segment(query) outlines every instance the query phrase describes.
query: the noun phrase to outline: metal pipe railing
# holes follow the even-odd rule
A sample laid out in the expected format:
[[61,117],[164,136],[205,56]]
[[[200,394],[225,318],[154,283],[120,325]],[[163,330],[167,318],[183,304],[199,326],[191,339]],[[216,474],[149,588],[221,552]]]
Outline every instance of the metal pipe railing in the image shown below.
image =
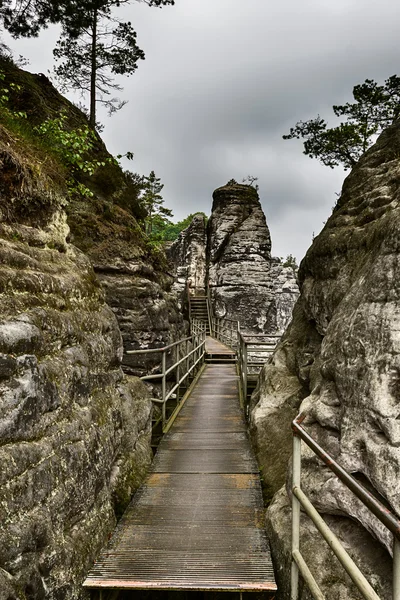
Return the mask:
[[238,335],[238,342],[237,349],[238,359],[239,381],[241,388],[241,395],[243,399],[245,412],[247,408],[248,385],[249,377],[258,375],[262,367],[266,362],[267,358],[272,355],[280,336],[275,334],[249,334],[241,332],[239,328]]
[[210,287],[208,283],[207,283],[206,287],[207,307],[209,323],[210,332],[210,336],[214,337],[213,328],[214,317],[211,296]]
[[300,573],[306,582],[314,598],[320,599],[324,597],[300,552],[300,510],[301,506],[314,523],[362,594],[367,600],[380,600],[378,595],[345,550],[338,539],[329,528],[318,512],[301,489],[301,439],[305,442],[313,451],[378,519],[394,535],[393,556],[393,600],[400,600],[400,519],[385,506],[340,465],[311,437],[301,425],[305,415],[299,414],[292,423],[293,435],[292,509],[292,554],[291,577],[291,600],[298,600],[298,582]]
[[[168,420],[167,415],[167,403],[176,391],[177,401],[177,406],[179,402],[179,389],[183,382],[196,372],[204,360],[205,354],[206,332],[204,323],[192,320],[192,335],[160,348],[151,348],[139,350],[129,350],[125,354],[134,355],[154,354],[156,353],[161,354],[161,361],[160,372],[142,376],[140,379],[146,381],[161,380],[161,399],[153,399],[154,403],[161,404],[162,420],[162,425],[165,426]],[[169,377],[175,370],[175,384],[167,391],[167,382]],[[174,349],[174,361],[171,365],[167,367],[167,355]],[[183,374],[181,374],[181,366],[185,365]]]

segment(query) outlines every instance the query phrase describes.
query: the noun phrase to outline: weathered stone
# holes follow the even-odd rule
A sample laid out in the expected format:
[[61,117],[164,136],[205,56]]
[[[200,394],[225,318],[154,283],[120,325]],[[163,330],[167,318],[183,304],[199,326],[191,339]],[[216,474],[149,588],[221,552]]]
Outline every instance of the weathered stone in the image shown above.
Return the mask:
[[0,600],[26,600],[26,596],[24,595],[12,576],[4,570],[0,568]]
[[[304,425],[311,434],[335,459],[396,514],[400,517],[400,500],[398,484],[400,472],[399,382],[400,330],[400,246],[399,242],[400,216],[398,193],[400,178],[398,151],[400,144],[400,125],[396,123],[382,134],[376,144],[362,158],[345,181],[338,205],[301,263],[299,274],[301,295],[293,313],[293,320],[276,352],[276,359],[265,368],[264,377],[270,377],[275,388],[286,387],[297,378],[305,397],[300,407],[305,416]],[[302,486],[314,504],[335,527],[343,517],[351,519],[341,533],[345,543],[356,555],[362,553],[369,557],[380,556],[387,567],[391,562],[384,549],[392,553],[392,536],[333,474],[305,447],[303,462]],[[266,388],[254,410],[256,444],[260,446],[275,399],[270,387]],[[309,539],[309,554],[322,578],[327,598],[337,598],[339,591],[330,591],[329,578],[334,577],[331,562],[321,563],[319,545]],[[283,429],[293,413],[283,397],[279,416]],[[369,571],[371,582],[378,581],[383,566],[372,562]],[[275,545],[284,534],[282,521],[276,521]],[[357,537],[361,527],[375,538]],[[352,591],[343,590],[340,597],[355,598]],[[381,598],[391,598],[385,587]],[[272,506],[269,510],[271,520],[275,519]],[[290,452],[290,440],[288,435],[286,452]],[[275,440],[283,441],[280,434]],[[288,553],[288,546],[281,553]]]
[[[131,222],[134,217],[117,213],[113,216],[114,220],[103,225],[96,239],[88,243],[82,234],[86,230],[90,231],[90,213],[88,208],[83,217],[82,213],[71,213],[68,218],[72,228],[76,228],[79,216],[79,237],[78,241],[90,259],[99,281],[105,294],[105,300],[115,314],[122,336],[124,351],[164,346],[180,338],[186,333],[188,326],[179,310],[176,297],[170,290],[174,278],[167,272],[165,258],[162,254],[152,255],[142,232],[135,223],[135,230]],[[139,358],[125,354],[123,360],[123,368],[130,375],[141,375],[155,367],[159,358],[150,354]],[[118,226],[118,233],[114,230]]]
[[192,221],[188,227],[180,233],[178,239],[167,249],[167,255],[175,271],[176,278],[174,283],[173,290],[177,295],[180,300],[182,307],[185,296],[187,287],[192,295],[204,295],[207,273],[206,244],[207,246],[206,219],[202,213],[194,216]]
[[[0,203],[3,215],[13,210],[11,221],[0,225],[0,411],[0,596],[6,600],[73,600],[85,597],[81,585],[87,571],[115,525],[116,513],[120,513],[139,484],[150,461],[151,402],[145,385],[134,379],[126,380],[121,369],[122,339],[114,313],[104,301],[104,293],[89,261],[78,249],[67,243],[62,193],[54,191],[54,182],[41,180],[42,170],[29,167],[28,159],[13,145],[0,127],[0,153],[9,170],[0,172],[3,192]],[[36,213],[21,209],[31,199],[35,201]],[[22,195],[25,185],[30,197]]]
[[168,249],[167,254],[176,279],[172,291],[176,294],[181,309],[186,310],[187,288],[192,295],[204,295],[209,284],[213,311],[216,317],[239,320],[243,331],[261,333],[282,333],[291,316],[292,310],[298,295],[298,288],[293,268],[284,267],[279,259],[270,256],[271,243],[269,232],[256,189],[247,185],[229,184],[214,191],[212,213],[206,228],[204,215],[196,215],[188,228],[181,232],[177,240]]
[[273,333],[282,332],[290,316],[295,301],[298,295],[298,290],[293,270],[283,266],[279,259],[271,257],[271,243],[269,231],[256,189],[249,185],[229,184],[214,191],[212,212],[208,225],[208,278],[215,315],[220,318],[228,318],[239,320],[244,331],[258,333]]
[[272,364],[266,365],[260,375],[252,400],[255,409],[250,412],[250,432],[253,440],[258,462],[262,467],[262,476],[265,501],[270,501],[275,492],[284,484],[286,479],[288,462],[291,455],[291,422],[298,412],[301,401],[304,395],[302,385],[298,378],[290,374],[279,355],[275,354]]

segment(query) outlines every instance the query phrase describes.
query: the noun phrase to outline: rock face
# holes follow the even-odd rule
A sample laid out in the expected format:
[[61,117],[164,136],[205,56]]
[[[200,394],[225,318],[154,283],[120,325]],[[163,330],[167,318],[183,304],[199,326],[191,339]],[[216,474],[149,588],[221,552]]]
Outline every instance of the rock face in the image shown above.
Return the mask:
[[[184,336],[188,324],[184,322],[175,296],[171,291],[173,276],[168,273],[167,263],[163,253],[154,251],[148,244],[135,218],[120,207],[111,203],[106,203],[107,218],[104,217],[104,202],[95,198],[90,198],[83,202],[71,203],[68,207],[68,224],[70,228],[69,239],[84,252],[90,260],[105,293],[105,300],[115,314],[122,335],[124,351],[164,346]],[[148,355],[142,359],[123,353],[123,368],[128,374],[141,375],[156,366],[160,356]]]
[[[105,298],[115,315],[122,335],[124,351],[138,349],[162,347],[184,336],[187,326],[179,309],[175,295],[170,290],[173,280],[171,276],[161,271],[161,267],[156,268],[153,262],[140,248],[129,242],[121,246],[110,240],[106,252],[102,243],[100,248],[93,246],[88,253],[105,294]],[[141,375],[153,368],[160,360],[159,355],[145,355],[140,358],[123,353],[123,368],[128,374]]]
[[279,259],[271,257],[271,243],[269,231],[256,189],[249,185],[229,184],[214,191],[212,212],[208,227],[208,278],[215,316],[239,320],[244,331],[256,333],[275,333],[282,330],[289,317],[298,294],[298,289],[292,269],[283,267]]
[[209,284],[215,317],[239,320],[244,331],[259,333],[273,333],[282,332],[291,316],[292,309],[298,296],[298,287],[293,269],[284,267],[279,259],[271,257],[271,244],[269,231],[256,189],[248,185],[228,184],[214,191],[212,213],[206,228],[204,216],[198,214],[187,229],[183,231],[168,251],[168,257],[175,275],[173,290],[183,307],[187,285],[193,295],[204,295]]
[[190,225],[180,233],[178,238],[170,247],[166,253],[174,269],[175,282],[173,287],[174,291],[181,300],[185,298],[187,287],[192,295],[204,295],[207,275],[207,264],[206,251],[207,239],[206,218],[201,214],[195,215]]
[[31,152],[20,146],[0,126],[1,203],[0,244],[0,460],[1,464],[0,511],[0,598],[70,600],[82,597],[81,584],[87,571],[115,525],[116,519],[141,481],[151,459],[150,445],[151,403],[144,385],[135,378],[125,378],[121,369],[122,341],[115,315],[105,302],[103,292],[89,261],[83,253],[66,241],[68,233],[63,194]]
[[[174,278],[168,275],[164,253],[153,249],[137,221],[146,215],[138,198],[140,187],[135,177],[125,173],[109,153],[100,138],[95,135],[93,139],[93,148],[86,154],[88,159],[103,163],[91,177],[75,170],[74,178],[89,188],[91,194],[85,196],[73,194],[65,205],[69,230],[68,241],[81,250],[89,257],[106,294],[106,300],[116,316],[122,335],[125,349],[134,349],[152,346],[164,346],[185,332],[185,325],[179,311],[175,296],[169,292]],[[66,127],[73,129],[87,127],[88,121],[84,114],[64,97],[60,95],[45,76],[32,74],[17,68],[9,61],[3,61],[0,56],[0,69],[5,75],[7,84],[12,83],[24,90],[23,94],[16,94],[12,99],[13,106],[27,113],[26,123],[31,126],[42,123],[46,117],[53,118],[63,112],[66,117]],[[58,177],[61,186],[66,172],[40,145],[32,152],[41,156],[45,164],[52,163],[52,180]],[[141,367],[130,357],[127,369],[130,374],[141,374],[143,370],[152,367],[151,361]],[[39,201],[39,215],[47,209]],[[6,187],[8,183],[4,176]]]
[[[320,235],[316,238],[301,265],[299,273],[301,295],[293,313],[293,320],[275,353],[272,364],[266,366],[252,415],[252,429],[264,474],[272,493],[283,479],[283,472],[277,479],[269,467],[267,447],[277,442],[286,446],[285,455],[289,456],[291,443],[288,423],[295,412],[300,410],[306,415],[304,426],[319,443],[345,468],[396,513],[400,515],[399,477],[400,473],[399,379],[400,375],[400,248],[399,167],[400,125],[396,124],[383,133],[376,144],[363,157],[345,181],[339,202]],[[354,555],[360,554],[362,542],[364,556],[375,557],[367,571],[382,598],[392,597],[379,574],[390,570],[391,535],[317,459],[304,449],[303,470],[303,486],[315,506],[335,524],[346,518],[346,527],[339,527],[341,537]],[[288,556],[288,520],[280,517],[289,505],[287,495],[276,496],[268,512],[269,527],[281,541],[274,546],[277,557]],[[328,598],[358,598],[352,587],[342,590],[339,597],[331,562],[313,569]],[[311,562],[323,552],[324,542],[314,538],[305,544],[305,552]],[[286,569],[282,574],[282,580],[289,575]],[[275,423],[271,433],[270,419]]]

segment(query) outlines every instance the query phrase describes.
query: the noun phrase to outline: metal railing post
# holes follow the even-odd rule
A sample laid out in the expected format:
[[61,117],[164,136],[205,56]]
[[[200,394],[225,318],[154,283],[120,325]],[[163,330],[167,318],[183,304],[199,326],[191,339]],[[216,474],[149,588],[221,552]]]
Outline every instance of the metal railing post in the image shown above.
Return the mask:
[[[299,552],[300,534],[300,502],[293,493],[292,495],[292,552],[291,575],[291,600],[298,600],[299,569],[294,559],[294,553]],[[296,487],[300,488],[301,480],[301,439],[295,432],[293,435],[293,447],[292,470],[292,489]]]
[[162,408],[162,419],[163,425],[166,421],[166,352],[167,351],[163,350],[162,355],[162,403],[163,401]]
[[241,336],[239,336],[238,343],[238,356],[239,376],[239,381],[241,389],[242,395],[242,401],[243,399],[243,375],[242,354],[242,341]]
[[177,387],[176,394],[176,404],[180,403],[179,402],[179,391],[180,371],[180,367],[179,363],[180,357],[180,353],[179,351],[180,345],[179,343],[176,347],[176,351],[175,362],[177,363],[176,372],[176,383]]
[[247,362],[248,358],[247,351],[247,344],[245,340],[243,338],[243,376],[244,398],[244,405],[247,411]]
[[[188,357],[189,350],[189,340],[187,339],[185,343],[185,369],[187,374],[189,370],[189,355]],[[185,384],[186,386],[186,383]]]
[[400,540],[394,535],[393,558],[393,600],[400,600]]

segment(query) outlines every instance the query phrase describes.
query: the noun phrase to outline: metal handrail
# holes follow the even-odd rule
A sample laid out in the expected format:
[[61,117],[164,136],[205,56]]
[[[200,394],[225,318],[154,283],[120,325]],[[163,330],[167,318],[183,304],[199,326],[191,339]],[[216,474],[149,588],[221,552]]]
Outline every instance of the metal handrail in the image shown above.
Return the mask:
[[206,290],[207,303],[208,315],[209,321],[210,335],[214,337],[213,325],[214,321],[213,305],[212,304],[210,287],[208,282],[207,281]]
[[188,304],[188,308],[189,322],[191,322],[191,302],[190,287],[189,282],[187,279],[186,286],[186,291]]
[[242,333],[239,321],[228,318],[212,319],[212,328],[213,336],[218,340],[236,350],[238,368],[240,392],[241,398],[243,402],[243,407],[246,414],[248,408],[247,401],[248,379],[249,375],[257,375],[265,362],[264,356],[272,354],[281,336],[278,334],[264,334]]
[[[190,375],[195,373],[204,361],[205,354],[206,332],[205,324],[199,321],[193,320],[191,324],[192,335],[160,348],[152,348],[137,350],[129,350],[125,354],[136,355],[161,353],[161,372],[142,376],[140,379],[144,381],[149,381],[161,379],[161,399],[151,399],[157,404],[162,404],[162,424],[164,428],[168,421],[167,416],[167,402],[177,391],[177,405],[179,402],[179,388],[182,384]],[[176,371],[175,383],[167,393],[167,377],[173,373],[173,371]],[[175,348],[175,359],[172,365],[167,368],[167,353]],[[181,365],[184,365],[183,375],[181,372]]]
[[314,523],[362,594],[367,600],[379,600],[379,597],[351,558],[304,493],[301,488],[301,439],[305,442],[314,452],[379,520],[394,535],[393,554],[393,600],[400,600],[400,519],[376,498],[322,448],[306,431],[301,425],[305,417],[300,413],[292,423],[293,435],[292,513],[292,556],[291,579],[291,600],[298,600],[298,589],[299,573],[303,576],[314,598],[323,600],[324,596],[300,552],[300,510],[301,506]]
[[[239,383],[241,390],[241,396],[243,399],[245,414],[248,408],[247,403],[248,379],[250,375],[255,375],[259,373],[265,361],[261,356],[259,360],[256,360],[259,354],[263,355],[271,355],[277,344],[281,336],[276,334],[251,334],[243,333],[239,328],[238,337],[238,359]],[[268,341],[258,341],[261,336]],[[257,341],[253,341],[255,337]],[[276,341],[269,341],[271,339]]]
[[240,328],[238,320],[228,319],[214,318],[212,324],[212,330],[215,338],[218,340],[234,349],[236,349],[238,345],[238,332]]

